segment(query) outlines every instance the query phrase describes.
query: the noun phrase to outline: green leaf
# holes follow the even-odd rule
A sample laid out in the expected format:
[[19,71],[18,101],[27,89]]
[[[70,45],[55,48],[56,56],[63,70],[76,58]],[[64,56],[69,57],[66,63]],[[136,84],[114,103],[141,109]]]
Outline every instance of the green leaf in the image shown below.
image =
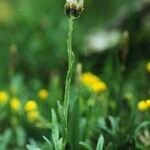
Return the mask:
[[64,111],[62,110],[64,110],[62,105],[58,100],[57,102],[59,114],[61,121],[62,125],[65,126],[65,120]]
[[80,143],[79,141],[79,145],[81,145],[84,149],[88,150],[92,150],[91,146],[90,145],[86,143],[81,141]]
[[39,148],[35,145],[32,145],[28,144],[26,146],[27,150],[42,150]]
[[113,116],[109,116],[109,118],[112,128],[112,134],[115,136],[117,134],[118,126],[118,119],[116,118],[111,117]]
[[136,130],[135,128],[134,139],[136,148],[141,149],[145,149],[144,145],[140,143],[138,139],[138,135],[140,131],[141,130],[148,126],[150,126],[150,121],[145,121],[143,122],[137,126]]
[[17,126],[15,129],[16,135],[17,145],[19,146],[23,146],[24,145],[26,141],[26,137],[24,129],[20,126]]
[[12,133],[11,129],[6,129],[6,130],[3,135],[0,136],[0,150],[6,150],[9,143],[11,139]]
[[98,122],[99,127],[104,130],[111,135],[114,136],[117,134],[118,126],[118,118],[115,118],[111,116],[109,116],[108,119],[109,123],[110,121],[111,127],[112,128],[107,127],[107,126],[106,122],[104,118],[100,118]]
[[41,148],[39,148],[36,142],[32,139],[30,139],[29,143],[31,143],[26,145],[27,150],[41,150]]
[[135,131],[135,135],[143,128],[150,125],[150,121],[145,121],[143,122],[137,126],[136,130]]
[[55,149],[56,150],[58,150],[58,144],[59,136],[59,132],[57,120],[57,117],[54,109],[52,109],[52,137]]
[[77,92],[75,92],[72,90],[71,96],[72,98],[70,103],[70,107],[68,125],[68,138],[69,136],[68,140],[69,138],[68,142],[70,143],[71,147],[71,149],[79,149],[79,144],[78,144],[80,140],[80,132],[76,132],[76,134],[74,134],[74,131],[79,131],[80,127],[80,117],[79,106],[79,102],[77,98],[78,97],[74,95],[76,94],[77,96]]
[[48,145],[50,150],[53,150],[52,144],[48,138],[44,136],[42,136],[44,140],[45,140]]
[[59,150],[63,150],[63,139],[61,137],[58,142],[58,148]]
[[104,144],[104,139],[103,135],[101,135],[98,140],[97,147],[96,145],[96,150],[103,150]]

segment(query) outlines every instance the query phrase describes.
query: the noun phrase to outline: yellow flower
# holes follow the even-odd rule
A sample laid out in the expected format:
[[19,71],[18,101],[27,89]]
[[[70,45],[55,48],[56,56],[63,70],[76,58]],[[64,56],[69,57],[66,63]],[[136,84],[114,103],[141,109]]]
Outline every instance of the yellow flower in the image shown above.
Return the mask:
[[150,72],[150,63],[149,61],[146,65],[146,69],[149,74]]
[[38,110],[38,106],[36,102],[34,100],[30,100],[27,102],[26,103],[24,108],[26,112]]
[[148,109],[148,107],[146,101],[143,100],[139,102],[137,106],[140,111],[144,111]]
[[96,76],[93,74],[89,72],[85,72],[87,73],[82,74],[80,78],[81,81],[84,85],[89,86],[94,83],[99,81],[100,79]]
[[146,102],[147,106],[150,107],[150,99],[147,99]]
[[80,78],[80,81],[86,86],[90,88],[93,92],[97,93],[105,91],[107,88],[106,84],[102,81],[99,79],[101,78],[99,78],[95,75],[89,72],[85,72],[87,73],[82,74]]
[[39,116],[39,112],[37,110],[33,111],[27,112],[27,118],[30,122],[34,122],[38,120]]
[[8,98],[8,94],[6,92],[2,91],[0,91],[0,103],[2,103],[2,104],[7,102],[9,97]]
[[20,100],[19,99],[14,97],[14,99],[13,97],[11,101],[10,102],[10,106],[12,110],[17,111],[20,109],[21,105]]
[[92,90],[97,93],[105,91],[107,88],[106,84],[104,82],[100,81],[95,83],[91,86],[91,88]]
[[46,100],[48,96],[48,91],[45,89],[41,89],[38,93],[39,98],[42,100]]

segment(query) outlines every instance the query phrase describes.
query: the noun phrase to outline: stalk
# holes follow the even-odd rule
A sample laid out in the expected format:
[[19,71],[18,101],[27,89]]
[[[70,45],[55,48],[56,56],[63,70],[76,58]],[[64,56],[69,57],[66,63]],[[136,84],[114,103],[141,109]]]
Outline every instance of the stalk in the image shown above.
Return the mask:
[[68,61],[68,69],[65,83],[65,87],[64,102],[64,108],[65,124],[66,126],[64,130],[65,130],[64,133],[65,131],[64,136],[64,141],[67,141],[67,135],[68,137],[67,130],[68,114],[69,113],[70,97],[70,85],[72,78],[72,77],[74,70],[74,53],[72,49],[72,42],[73,26],[74,22],[72,17],[70,17],[69,19],[68,17],[69,28],[67,40],[67,45]]
[[65,9],[66,15],[68,16],[69,32],[68,30],[67,44],[68,62],[68,69],[65,84],[65,90],[63,108],[63,113],[61,118],[63,126],[63,133],[64,147],[66,147],[66,145],[68,137],[68,116],[69,112],[70,98],[70,85],[72,78],[72,77],[74,70],[74,60],[75,62],[74,54],[72,48],[72,40],[73,28],[74,20],[80,17],[80,15],[84,8],[83,9],[83,5],[84,1],[82,0],[66,0]]

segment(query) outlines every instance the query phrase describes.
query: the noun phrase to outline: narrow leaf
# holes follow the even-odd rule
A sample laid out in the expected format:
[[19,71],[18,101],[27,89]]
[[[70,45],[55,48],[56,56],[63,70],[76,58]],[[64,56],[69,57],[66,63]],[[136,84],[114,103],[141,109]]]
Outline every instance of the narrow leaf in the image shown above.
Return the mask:
[[103,150],[104,144],[104,137],[101,135],[98,140],[97,147],[96,145],[96,150]]

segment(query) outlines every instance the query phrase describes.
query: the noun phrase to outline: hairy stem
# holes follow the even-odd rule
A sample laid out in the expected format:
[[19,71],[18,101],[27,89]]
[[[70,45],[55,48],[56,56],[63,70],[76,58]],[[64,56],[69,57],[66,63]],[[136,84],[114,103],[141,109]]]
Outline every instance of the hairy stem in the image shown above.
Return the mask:
[[67,139],[67,129],[68,115],[70,100],[70,85],[74,69],[74,54],[72,50],[72,39],[73,27],[73,23],[74,23],[72,18],[69,18],[69,28],[67,41],[67,45],[68,61],[68,69],[65,83],[65,87],[64,102],[64,109],[65,123],[66,125],[64,126],[66,126],[64,130],[66,131],[64,131],[65,133],[64,132],[65,136],[64,134],[65,137],[63,138]]

